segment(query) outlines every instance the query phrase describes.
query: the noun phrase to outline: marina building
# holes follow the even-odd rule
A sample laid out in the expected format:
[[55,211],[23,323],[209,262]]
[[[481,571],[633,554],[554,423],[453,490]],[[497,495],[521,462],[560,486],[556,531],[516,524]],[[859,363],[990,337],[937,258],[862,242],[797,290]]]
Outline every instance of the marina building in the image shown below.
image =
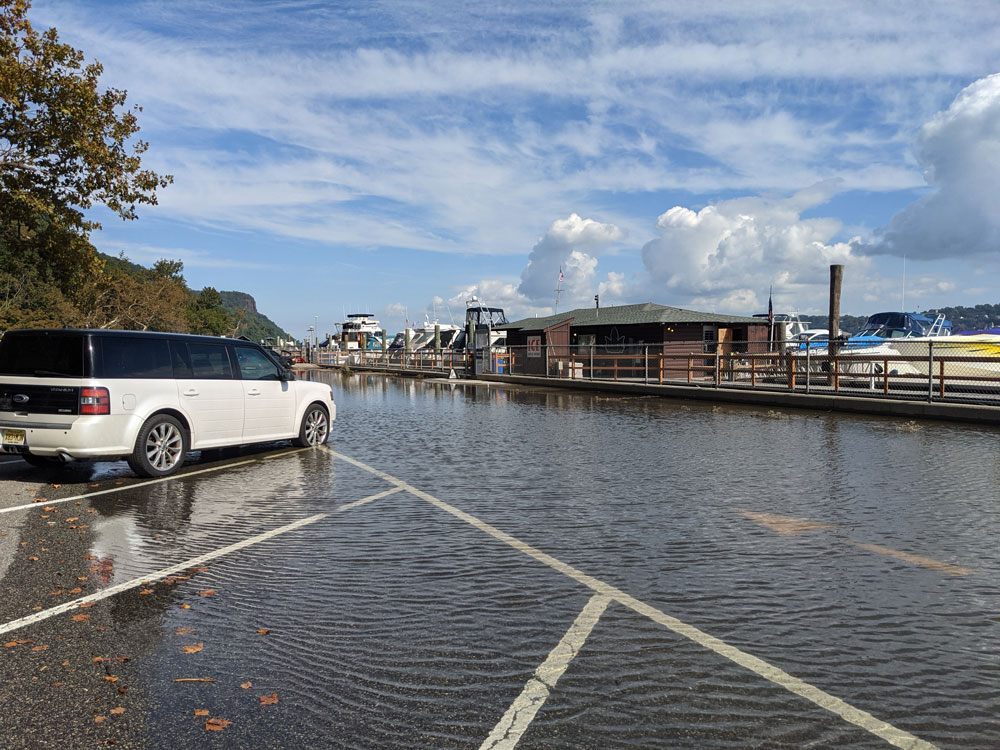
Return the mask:
[[507,332],[507,345],[514,351],[523,346],[527,354],[525,365],[527,374],[545,374],[546,358],[564,358],[574,354],[583,354],[592,348],[603,354],[675,354],[694,355],[712,353],[721,345],[724,352],[763,352],[768,350],[769,330],[770,325],[767,319],[695,311],[648,302],[638,304],[577,309],[544,317],[526,318],[499,327]]

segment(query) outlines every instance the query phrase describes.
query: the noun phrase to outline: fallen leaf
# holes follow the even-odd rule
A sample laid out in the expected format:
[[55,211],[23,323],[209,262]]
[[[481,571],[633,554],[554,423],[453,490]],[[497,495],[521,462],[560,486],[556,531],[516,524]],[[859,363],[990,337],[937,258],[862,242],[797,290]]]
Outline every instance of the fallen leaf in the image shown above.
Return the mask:
[[66,661],[62,662],[61,666],[69,666],[70,663],[69,660],[64,660]]
[[78,518],[80,517],[70,517],[65,519],[65,522],[69,523],[70,522],[74,522],[80,519]]
[[210,718],[205,724],[205,729],[212,731],[220,731],[233,723],[225,719],[214,717],[216,718]]
[[79,604],[78,603],[78,608],[90,608],[94,606],[96,602],[92,601],[87,601],[89,602],[83,602]]
[[258,634],[260,634],[265,635],[270,633],[269,629],[264,628],[256,630]]
[[204,597],[207,596],[211,596],[216,594],[217,592],[214,590],[208,589],[210,590],[206,590],[199,592],[199,595]]
[[42,610],[42,607],[40,606],[36,606],[32,607],[33,612],[34,611],[38,611]]
[[115,715],[119,715],[124,713],[126,708],[122,707],[117,707],[110,710],[109,714]]
[[260,705],[270,705],[278,703],[279,699],[276,692],[271,694],[259,697]]
[[202,642],[197,644],[182,646],[182,652],[188,654],[198,653],[203,650],[203,646]]
[[76,587],[68,590],[68,593],[73,594],[77,594],[82,593],[82,588],[80,587]]
[[191,633],[195,631],[195,628],[191,627],[179,627],[173,632],[178,635]]
[[155,593],[154,589],[150,589],[146,588],[148,589],[141,589],[139,592],[140,595],[147,595]]
[[43,511],[48,512],[52,512],[57,510],[58,509],[54,506],[45,506],[44,508],[43,506]]
[[248,681],[246,682],[241,684],[240,687],[245,690],[251,688],[252,686],[252,682]]
[[78,576],[77,579],[79,581],[84,581],[88,580],[88,577],[86,576]]
[[209,710],[205,709],[195,709],[194,711],[194,715],[197,716],[207,716],[210,714]]
[[94,560],[98,559],[96,556],[87,554],[89,555],[82,555],[81,558],[84,559],[90,560]]
[[92,514],[96,514],[98,511],[94,509],[90,509],[86,511],[88,512],[86,513]]
[[30,650],[35,651],[41,651],[46,650],[50,647],[47,645],[36,645]]
[[193,567],[186,569],[190,573],[206,572],[209,568],[202,566],[197,567]]
[[62,686],[66,683],[60,682],[54,682],[56,683],[51,683],[51,687],[57,687]]
[[181,609],[187,609],[185,610],[191,609],[191,605],[184,603],[179,605]]
[[41,520],[42,519],[46,519],[50,518],[50,515],[48,514],[44,514],[40,515]]
[[90,614],[76,614],[71,617],[72,620],[77,622],[86,621],[92,618]]
[[99,715],[94,717],[94,723],[100,723],[105,721],[106,717],[102,715]]
[[62,487],[61,486],[61,484],[51,484],[51,487],[56,488]]
[[98,487],[101,485],[98,483],[90,483],[89,486],[90,487],[95,488],[93,487]]
[[100,663],[104,661],[103,657],[98,656],[93,658],[93,663]]
[[37,498],[32,500],[32,503],[38,503],[47,502],[47,498]]
[[40,558],[36,556],[33,556],[29,557],[30,562],[31,561],[38,561],[39,559]]
[[213,678],[176,678],[172,681],[176,683],[196,682],[213,683],[217,681]]
[[117,682],[119,678],[116,676],[105,676],[104,680],[112,683]]
[[46,665],[44,666],[43,666],[39,669],[40,673],[42,671],[46,671],[48,668],[48,666]]
[[17,641],[11,641],[4,643],[5,648],[10,648],[15,647],[19,645]]

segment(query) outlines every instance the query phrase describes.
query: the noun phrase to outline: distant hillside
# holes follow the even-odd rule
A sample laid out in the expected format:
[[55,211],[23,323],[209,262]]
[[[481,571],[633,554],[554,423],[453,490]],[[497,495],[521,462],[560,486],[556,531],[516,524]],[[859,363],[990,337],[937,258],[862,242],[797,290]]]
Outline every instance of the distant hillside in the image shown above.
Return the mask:
[[237,291],[220,291],[224,308],[239,323],[237,335],[244,336],[253,341],[259,342],[269,338],[276,339],[292,340],[293,337],[264,315],[258,312],[254,298],[248,293]]

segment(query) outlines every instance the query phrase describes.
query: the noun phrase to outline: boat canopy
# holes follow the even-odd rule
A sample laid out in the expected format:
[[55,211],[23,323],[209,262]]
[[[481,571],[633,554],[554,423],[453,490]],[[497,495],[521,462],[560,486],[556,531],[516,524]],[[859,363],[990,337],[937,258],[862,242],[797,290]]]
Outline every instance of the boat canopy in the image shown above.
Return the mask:
[[871,336],[881,338],[900,338],[951,335],[952,325],[942,314],[933,319],[927,316],[916,313],[894,312],[882,312],[870,315],[857,337]]

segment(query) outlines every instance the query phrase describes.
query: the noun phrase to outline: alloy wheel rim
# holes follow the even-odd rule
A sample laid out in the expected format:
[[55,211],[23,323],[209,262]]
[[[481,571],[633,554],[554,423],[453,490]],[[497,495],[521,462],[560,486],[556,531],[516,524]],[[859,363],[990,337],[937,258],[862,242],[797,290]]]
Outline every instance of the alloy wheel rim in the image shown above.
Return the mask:
[[183,443],[181,434],[177,427],[169,423],[162,423],[154,426],[146,439],[146,457],[151,466],[160,471],[172,469],[180,461]]
[[306,422],[305,436],[308,444],[314,446],[321,444],[325,439],[327,432],[327,424],[325,415],[321,410],[317,409],[310,412],[307,417]]

